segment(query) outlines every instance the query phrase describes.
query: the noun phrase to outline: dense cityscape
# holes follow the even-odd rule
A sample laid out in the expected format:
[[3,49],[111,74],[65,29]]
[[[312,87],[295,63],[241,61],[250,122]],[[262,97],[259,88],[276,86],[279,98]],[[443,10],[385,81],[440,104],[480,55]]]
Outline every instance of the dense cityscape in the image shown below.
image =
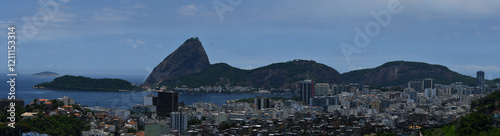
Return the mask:
[[[149,136],[166,135],[315,135],[365,135],[385,133],[400,135],[422,135],[422,129],[455,122],[463,116],[471,112],[471,103],[499,88],[492,88],[484,84],[484,72],[477,71],[477,86],[468,86],[458,82],[447,85],[435,84],[431,78],[409,82],[404,91],[398,91],[374,89],[368,86],[354,83],[348,84],[339,84],[317,83],[313,80],[304,80],[300,82],[300,89],[291,93],[297,93],[299,97],[273,100],[275,98],[257,97],[250,101],[232,100],[222,105],[203,102],[194,103],[190,105],[180,105],[178,97],[178,93],[173,91],[149,89],[149,91],[158,91],[157,96],[153,95],[144,96],[143,103],[134,105],[132,109],[118,109],[80,106],[72,98],[67,97],[51,100],[41,98],[27,104],[20,116],[24,120],[32,120],[36,118],[49,118],[64,115],[77,119],[85,124],[80,130],[83,136],[100,136],[115,135],[136,136],[145,135]],[[1,106],[7,108],[10,101],[2,98]],[[498,124],[500,114],[497,109],[493,114]],[[188,92],[205,91],[199,88],[183,90]],[[24,101],[18,98],[15,105],[24,105]],[[20,123],[20,129],[30,129],[26,124]],[[26,132],[21,135],[27,135],[40,134],[36,132]],[[500,87],[499,83],[495,86]]]
[[0,136],[232,136],[440,136],[500,136],[500,48],[500,0],[494,0],[372,0],[271,0],[140,1],[126,0],[101,1],[62,0],[35,0],[31,1],[5,1],[0,16],[1,42],[6,45],[0,52],[4,58],[3,81],[0,85]]

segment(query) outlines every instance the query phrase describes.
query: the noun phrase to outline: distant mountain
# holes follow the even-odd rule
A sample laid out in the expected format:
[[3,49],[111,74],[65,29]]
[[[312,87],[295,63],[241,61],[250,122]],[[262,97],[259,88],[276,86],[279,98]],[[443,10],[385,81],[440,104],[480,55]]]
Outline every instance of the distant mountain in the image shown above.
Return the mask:
[[210,66],[209,60],[207,55],[201,43],[197,37],[195,37],[187,40],[178,48],[174,52],[169,55],[159,64],[155,67],[144,83],[144,85],[150,86],[153,85],[157,85],[164,80],[171,80],[179,78],[185,76],[197,73]]
[[67,90],[92,90],[109,91],[130,90],[134,89],[134,86],[129,82],[125,80],[119,79],[112,79],[108,78],[100,79],[94,79],[86,77],[80,76],[74,76],[66,75],[64,76],[55,78],[54,80],[50,82],[40,83],[34,86],[34,88],[41,89]]
[[54,72],[46,71],[42,72],[38,72],[40,73],[31,74],[34,76],[58,76],[60,75]]
[[499,83],[500,83],[500,78],[497,78],[493,80],[494,82]]
[[266,88],[293,89],[297,89],[299,81],[307,79],[311,79],[317,82],[334,83],[341,83],[340,74],[334,69],[323,64],[308,60],[296,60],[292,61],[277,63],[250,70],[245,70],[236,68],[224,63],[219,63],[211,65],[199,73],[170,80],[165,80],[160,84],[163,85],[173,87],[180,85],[187,85],[191,87],[197,87],[207,85],[232,85],[262,87]]
[[236,68],[224,63],[210,65],[207,55],[199,39],[196,37],[187,40],[177,49],[165,58],[161,63],[157,65],[146,80],[143,85],[150,86],[164,85],[174,87],[180,85],[188,85],[192,87],[197,87],[205,85],[236,85],[262,87],[289,88],[297,88],[299,80],[310,79],[316,80],[319,82],[341,83],[340,74],[334,69],[323,64],[317,63],[313,61],[309,61],[299,60],[273,64],[263,67],[251,70],[245,70]]
[[[366,69],[351,71],[346,73],[340,74],[334,69],[323,64],[310,60],[297,60],[273,64],[266,66],[250,70],[245,70],[233,67],[224,63],[210,64],[206,53],[200,41],[196,37],[187,40],[177,49],[169,55],[157,66],[153,70],[143,85],[150,86],[157,86],[162,85],[172,87],[183,85],[192,87],[222,85],[263,87],[267,88],[292,89],[298,89],[299,81],[306,79],[311,79],[317,82],[332,83],[355,83],[366,84],[377,87],[388,86],[400,86],[405,85],[410,81],[420,81],[426,78],[434,78],[434,83],[443,84],[448,84],[456,82],[461,82],[467,85],[476,86],[476,79],[470,76],[463,75],[453,71],[444,66],[419,62],[401,61],[388,62],[375,68]],[[487,80],[488,85],[494,81]]]
[[292,61],[277,63],[262,67],[254,69],[250,71],[250,75],[253,80],[258,86],[267,87],[272,87],[284,89],[288,88],[291,89],[299,89],[299,81],[307,79],[315,80],[318,83],[341,83],[342,81],[341,77],[338,71],[326,65],[310,60],[295,60]]
[[461,82],[467,85],[475,86],[476,82],[476,79],[470,76],[463,75],[456,72],[452,71],[446,67],[441,65],[436,65],[425,63],[420,62],[400,61],[394,61],[392,62],[388,62],[382,65],[375,68],[358,70],[353,71],[345,73],[341,75],[344,82],[347,83],[351,82],[356,83],[367,84],[373,86],[393,86],[406,85],[410,81],[420,81],[426,78],[434,78],[434,83],[443,84],[448,84],[456,82]]

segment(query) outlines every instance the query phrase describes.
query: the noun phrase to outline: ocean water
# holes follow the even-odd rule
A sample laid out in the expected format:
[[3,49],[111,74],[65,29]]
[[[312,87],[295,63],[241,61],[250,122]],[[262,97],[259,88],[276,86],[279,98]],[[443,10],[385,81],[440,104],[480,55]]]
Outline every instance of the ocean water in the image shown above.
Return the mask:
[[[20,98],[24,100],[26,105],[35,99],[55,99],[67,96],[73,98],[77,104],[78,103],[88,106],[98,106],[110,108],[115,108],[130,109],[134,104],[143,104],[143,96],[152,94],[157,96],[156,92],[137,91],[131,92],[105,91],[92,91],[84,90],[86,91],[66,90],[52,90],[34,89],[33,86],[39,83],[52,81],[56,77],[50,76],[41,76],[23,75],[21,74],[16,77],[16,98]],[[226,101],[235,99],[248,98],[259,96],[264,96],[273,97],[277,96],[286,97],[293,97],[290,95],[254,94],[229,93],[183,93],[179,95],[179,102],[183,102],[188,105],[197,102],[208,102],[220,105],[226,103]],[[81,75],[93,78],[118,78],[126,80],[132,83],[138,84],[142,83],[146,78],[142,75]],[[0,83],[0,98],[7,98],[9,91],[9,85],[7,82],[9,77],[3,76],[3,83]]]

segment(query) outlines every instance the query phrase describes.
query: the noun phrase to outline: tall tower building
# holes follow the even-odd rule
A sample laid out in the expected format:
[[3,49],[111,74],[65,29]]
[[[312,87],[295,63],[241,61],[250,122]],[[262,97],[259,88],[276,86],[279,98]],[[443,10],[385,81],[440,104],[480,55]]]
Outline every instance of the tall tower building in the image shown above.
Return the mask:
[[485,90],[484,85],[484,71],[477,71],[477,87],[479,87],[481,91],[481,93],[484,93]]
[[409,93],[408,98],[408,100],[412,100],[413,101],[408,101],[408,103],[413,102],[414,103],[418,103],[418,95],[416,91],[415,90],[411,90]]
[[182,133],[187,130],[187,114],[182,112],[173,112],[170,114],[171,118],[170,117],[171,124],[171,128],[177,130],[179,130],[180,133]]
[[175,112],[179,111],[178,110],[178,93],[172,92],[158,92],[157,103],[157,112],[159,113],[163,113],[169,115],[168,113]]
[[331,86],[327,83],[316,83],[315,86],[315,96],[328,96],[326,95],[331,94],[330,87]]
[[262,110],[270,107],[270,99],[266,97],[259,96],[255,98],[254,99],[254,104],[258,106],[256,107],[260,110]]
[[411,88],[418,92],[423,92],[422,86],[423,87],[422,81],[411,81],[409,82],[408,83],[408,88]]
[[143,99],[143,104],[147,106],[152,105],[153,105],[154,102],[153,101],[155,97],[154,95],[146,95],[148,96],[144,96]]
[[302,101],[306,104],[304,105],[309,105],[310,103],[310,98],[313,98],[315,93],[314,91],[315,83],[314,85],[314,80],[305,80],[300,82],[300,89],[301,93],[300,95],[301,101]]
[[430,88],[432,89],[433,87],[433,79],[432,78],[428,78],[423,80],[423,85],[422,89],[425,89],[423,90]]

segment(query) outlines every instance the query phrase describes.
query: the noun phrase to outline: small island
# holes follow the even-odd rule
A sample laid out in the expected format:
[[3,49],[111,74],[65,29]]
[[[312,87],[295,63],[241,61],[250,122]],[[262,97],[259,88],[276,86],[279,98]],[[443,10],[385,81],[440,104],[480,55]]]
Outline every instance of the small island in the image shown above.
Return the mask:
[[54,72],[46,71],[42,72],[38,72],[40,73],[31,74],[34,76],[58,76],[60,75]]
[[64,75],[66,76],[59,77],[50,82],[40,83],[34,86],[33,88],[40,89],[64,90],[85,90],[108,91],[117,91],[132,90],[136,88],[136,86],[131,84],[130,82],[125,80],[119,79],[103,78],[105,79],[94,79],[87,77],[82,76],[78,76]]

